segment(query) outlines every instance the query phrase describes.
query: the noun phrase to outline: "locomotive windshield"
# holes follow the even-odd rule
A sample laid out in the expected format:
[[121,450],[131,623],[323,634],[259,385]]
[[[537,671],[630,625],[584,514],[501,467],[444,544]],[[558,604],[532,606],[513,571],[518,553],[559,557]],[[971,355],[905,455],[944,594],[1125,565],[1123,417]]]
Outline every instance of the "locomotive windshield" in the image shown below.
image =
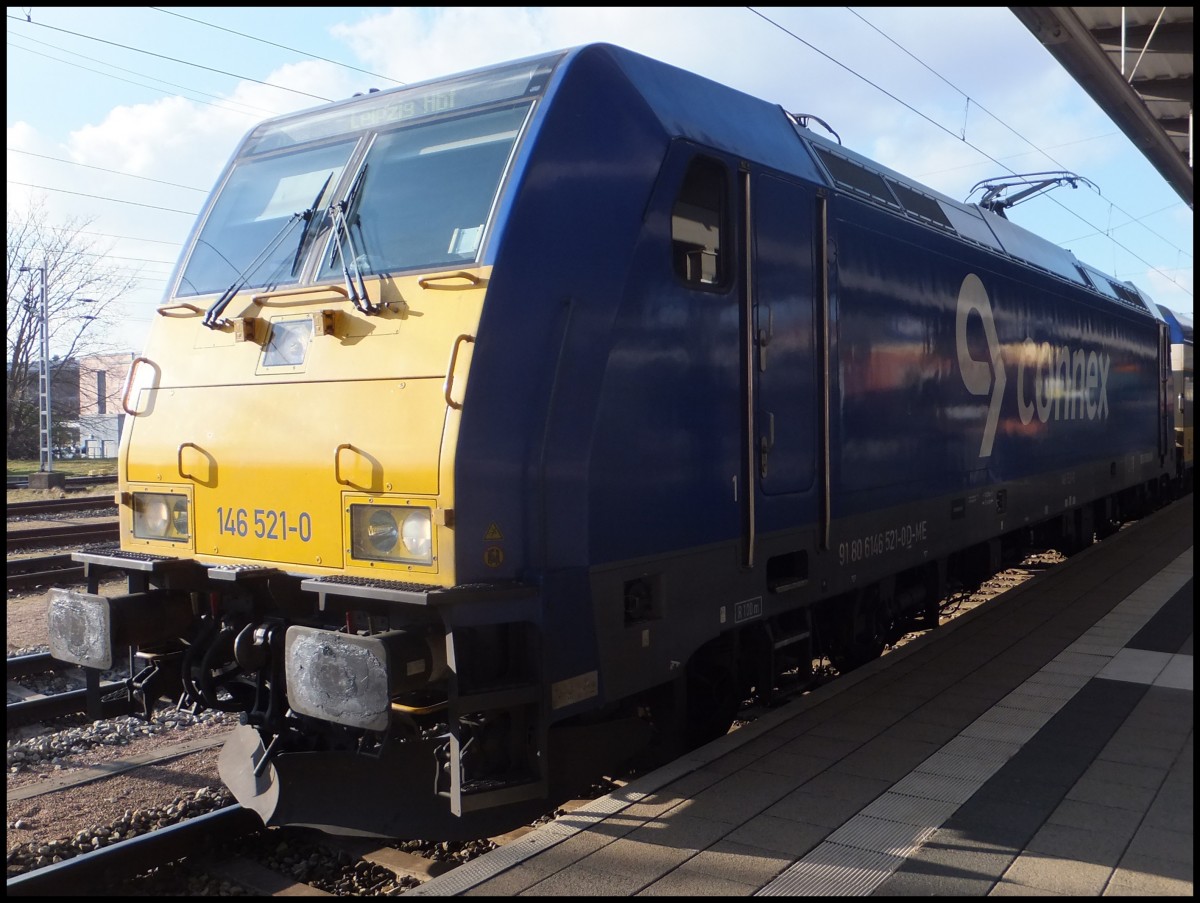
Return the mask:
[[337,182],[356,143],[352,140],[316,148],[309,148],[263,158],[251,158],[234,167],[195,244],[178,292],[183,295],[221,291],[245,272],[248,286],[259,287],[281,281],[294,281],[299,243],[304,232],[294,215],[311,207],[320,211],[329,198],[329,187]]
[[[558,56],[404,92],[372,95],[359,101],[266,124],[247,139],[217,195],[183,265],[178,295],[193,295],[295,283],[314,270],[318,279],[337,278],[345,261],[365,275],[465,263],[476,259],[509,160],[529,113]],[[331,206],[351,198],[346,234],[333,241]],[[307,268],[306,255],[321,248],[321,259]]]
[[[458,263],[474,260],[503,173],[529,107],[523,105],[448,121],[437,121],[380,134],[367,154],[364,177],[347,217],[358,268],[364,273],[376,274],[395,270]],[[324,255],[320,280],[339,275],[342,261],[335,250]]]

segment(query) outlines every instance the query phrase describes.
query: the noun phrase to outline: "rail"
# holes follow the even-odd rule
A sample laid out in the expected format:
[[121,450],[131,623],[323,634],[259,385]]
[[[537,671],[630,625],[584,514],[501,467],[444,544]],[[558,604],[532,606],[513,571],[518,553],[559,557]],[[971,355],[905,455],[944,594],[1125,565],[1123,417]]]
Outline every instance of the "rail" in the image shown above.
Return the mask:
[[[67,477],[64,488],[81,488],[98,485],[116,483],[118,478],[114,473],[109,475]],[[14,489],[27,488],[29,481],[28,476],[8,476],[7,481],[7,489]]]
[[7,532],[6,545],[8,550],[111,541],[119,538],[119,525],[114,518],[111,522],[103,522],[88,524],[72,524],[11,530]]
[[86,574],[83,565],[75,562],[70,553],[54,554],[7,560],[6,586],[8,590],[26,589],[30,587],[82,583]]
[[62,672],[82,670],[85,677],[85,688],[49,695],[34,694],[24,699],[6,704],[6,722],[10,728],[74,714],[87,714],[94,718],[107,718],[127,715],[139,710],[131,698],[125,681],[101,682],[101,671],[84,668],[56,660],[47,652],[7,658],[7,678],[9,682],[51,671]]
[[262,824],[257,814],[237,804],[132,838],[8,879],[6,889],[8,895],[77,895],[83,888],[109,886],[114,881],[132,877],[153,867],[193,855],[207,843],[216,840],[224,841],[262,831]]
[[116,503],[111,496],[98,496],[94,497],[51,499],[9,503],[7,507],[8,518],[67,512],[101,510],[116,507]]

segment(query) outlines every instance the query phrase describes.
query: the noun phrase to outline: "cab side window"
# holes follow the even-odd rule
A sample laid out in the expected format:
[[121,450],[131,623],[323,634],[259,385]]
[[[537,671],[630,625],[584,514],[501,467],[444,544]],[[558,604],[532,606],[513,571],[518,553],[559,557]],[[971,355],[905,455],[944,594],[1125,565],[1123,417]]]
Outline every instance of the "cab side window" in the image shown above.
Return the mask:
[[690,165],[672,209],[672,255],[674,272],[683,282],[696,287],[723,287],[727,282],[729,268],[722,242],[728,236],[727,179],[725,167],[711,159],[698,157]]

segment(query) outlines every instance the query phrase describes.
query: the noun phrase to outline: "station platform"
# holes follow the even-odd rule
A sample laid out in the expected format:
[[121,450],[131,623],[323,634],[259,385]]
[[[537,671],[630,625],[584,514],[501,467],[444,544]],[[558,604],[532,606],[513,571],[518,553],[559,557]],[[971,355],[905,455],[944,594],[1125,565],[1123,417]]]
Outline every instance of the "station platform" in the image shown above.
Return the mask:
[[1193,895],[1193,501],[1190,495],[925,636],[770,713],[653,773],[411,891],[406,896],[491,896],[1076,895]]

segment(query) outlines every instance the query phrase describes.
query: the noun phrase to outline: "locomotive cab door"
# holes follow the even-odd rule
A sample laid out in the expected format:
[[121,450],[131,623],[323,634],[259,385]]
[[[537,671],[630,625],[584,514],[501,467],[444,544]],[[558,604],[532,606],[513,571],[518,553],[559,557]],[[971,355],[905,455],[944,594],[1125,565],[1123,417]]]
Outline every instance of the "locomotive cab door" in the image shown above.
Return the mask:
[[814,236],[816,197],[815,188],[783,177],[742,167],[740,181],[743,247],[742,309],[744,428],[747,485],[752,487],[744,503],[744,566],[755,567],[758,538],[762,532],[813,523],[816,517],[818,455],[817,432],[819,405],[816,346],[818,261]]
[[816,376],[814,359],[814,259],[813,226],[814,192],[810,187],[764,173],[753,177],[751,204],[753,227],[753,276],[751,286],[753,372],[756,431],[755,454],[759,489],[767,497],[811,490],[815,475]]
[[[816,187],[757,168],[712,150],[681,142],[664,167],[664,183],[670,186],[672,254],[675,285],[670,297],[687,297],[691,302],[678,308],[691,329],[686,338],[706,369],[698,368],[681,390],[694,393],[704,380],[704,411],[717,416],[701,434],[712,436],[713,459],[729,464],[723,478],[726,493],[731,481],[742,543],[742,566],[754,568],[759,534],[815,523],[817,504],[819,383],[815,356],[818,265],[815,245]],[[654,312],[661,317],[666,305],[660,300]]]

